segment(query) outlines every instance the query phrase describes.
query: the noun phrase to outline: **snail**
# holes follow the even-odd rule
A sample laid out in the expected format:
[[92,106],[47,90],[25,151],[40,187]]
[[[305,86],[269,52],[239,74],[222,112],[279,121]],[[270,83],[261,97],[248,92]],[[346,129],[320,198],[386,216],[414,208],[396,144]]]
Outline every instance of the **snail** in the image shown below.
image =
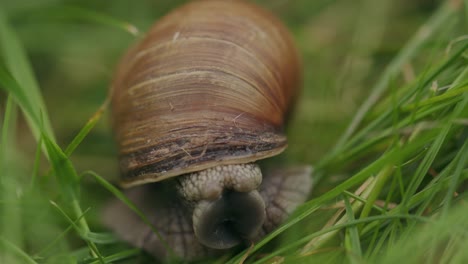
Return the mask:
[[122,239],[160,259],[166,258],[170,250],[182,259],[193,260],[217,254],[238,245],[245,245],[257,241],[284,221],[293,210],[307,198],[311,188],[311,166],[301,166],[262,172],[256,161],[278,155],[288,146],[284,130],[287,117],[300,86],[301,66],[292,38],[280,21],[268,12],[250,3],[241,1],[203,0],[188,3],[176,9],[160,19],[139,42],[128,51],[118,66],[112,86],[112,120],[119,151],[119,162],[122,174],[122,187],[129,187],[124,193],[148,218],[160,233],[167,246],[158,237],[133,211],[116,199],[105,208],[104,221]]

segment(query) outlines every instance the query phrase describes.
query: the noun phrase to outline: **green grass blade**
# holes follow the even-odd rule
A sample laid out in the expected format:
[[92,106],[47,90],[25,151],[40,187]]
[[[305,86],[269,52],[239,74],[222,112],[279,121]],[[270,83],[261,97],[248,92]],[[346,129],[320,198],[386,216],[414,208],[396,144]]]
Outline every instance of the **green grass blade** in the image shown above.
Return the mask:
[[70,156],[73,152],[78,146],[94,127],[100,119],[107,108],[108,104],[108,100],[106,100],[101,106],[96,113],[93,114],[93,115],[81,129],[79,132],[73,139],[64,151],[65,155]]
[[41,122],[41,117],[37,114],[40,113],[40,109],[34,108],[33,102],[31,102],[31,98],[28,94],[20,85],[12,75],[0,64],[0,87],[4,89],[13,96],[15,100],[22,109],[25,114],[33,124],[33,127],[37,128],[40,132]]
[[[368,135],[381,125],[389,120],[394,111],[393,105],[385,107],[386,111],[380,114],[365,127],[356,133],[354,137],[349,138],[346,142],[341,145],[339,152],[335,151],[330,152],[317,166],[319,168],[324,166],[330,162],[330,160],[335,160],[337,156],[342,159],[352,154],[346,155],[348,154],[348,150],[363,140],[367,141]],[[408,99],[412,98],[417,91],[434,81],[437,76],[445,70],[447,70],[455,61],[459,59],[468,48],[468,43],[466,43],[435,67],[418,79],[418,81],[414,83],[412,91],[400,97],[398,101],[398,107],[403,107],[403,104],[407,102]],[[428,108],[423,108],[417,111],[415,111],[409,116],[404,118],[398,125],[399,128],[410,125],[432,113],[440,110],[433,107]],[[456,97],[452,97],[452,99],[447,99],[441,102],[438,106],[442,107],[444,105],[451,105],[456,101],[461,100]],[[387,132],[391,132],[394,128],[393,127]],[[454,83],[455,86],[460,84]]]
[[[341,224],[335,225],[329,228],[324,229],[314,233],[307,235],[300,239],[292,243],[291,244],[273,252],[267,256],[254,263],[258,264],[263,263],[274,257],[279,255],[290,250],[298,247],[303,244],[304,244],[314,238],[325,234],[331,232],[345,228],[352,227],[358,225],[376,221],[388,220],[397,219],[410,219],[426,223],[431,221],[429,219],[422,217],[411,215],[407,215],[400,214],[396,215],[388,215],[372,216],[367,218],[354,220]],[[235,260],[228,263],[237,263],[237,261]]]
[[112,243],[117,241],[117,239],[113,234],[109,233],[97,233],[84,230],[82,230],[78,224],[81,219],[85,217],[86,213],[91,209],[89,208],[84,211],[82,215],[77,218],[76,220],[71,219],[65,211],[56,203],[52,201],[50,203],[61,213],[70,224],[70,226],[74,228],[80,235],[83,238],[87,241],[90,241],[99,244],[107,244]]
[[[104,260],[107,263],[112,263],[129,258],[141,254],[141,250],[137,249],[131,249],[129,250],[125,250],[115,254],[105,257]],[[97,261],[93,261],[89,263],[91,264],[96,264],[100,262],[96,260]]]
[[[356,226],[352,226],[347,228],[344,242],[345,246],[348,250],[347,251],[347,256],[350,263],[359,263],[362,259],[362,252],[360,240],[359,236],[358,227]],[[345,195],[344,198],[347,218],[351,221],[355,221],[355,213],[353,209],[349,200],[348,196]]]
[[43,256],[56,245],[59,241],[63,240],[68,233],[73,229],[74,229],[74,225],[70,225],[64,230],[56,237],[49,243],[46,245],[41,249],[37,251],[38,252],[32,255],[36,256]]
[[[468,163],[468,142],[465,141],[458,154],[459,158],[454,160],[459,160],[455,166],[454,176],[451,183],[446,196],[443,211],[444,217],[447,213],[451,204],[452,196],[455,192],[457,185],[462,176],[462,170],[466,168]],[[453,125],[454,121],[459,118],[467,118],[468,116],[467,110],[468,100],[468,92],[465,92],[463,96],[463,101],[458,104],[452,113],[450,117],[450,124],[448,125]],[[468,77],[468,66],[464,70],[454,82],[456,84],[460,83],[464,83]],[[455,90],[456,88],[452,89]]]
[[[60,187],[61,193],[64,197],[67,205],[73,212],[75,217],[80,217],[83,213],[78,201],[78,195],[79,179],[71,162],[62,150],[53,142],[48,137],[44,135],[44,143],[50,158],[50,161]],[[78,223],[81,234],[87,234],[90,230],[85,217],[81,217]],[[94,242],[87,240],[88,244],[95,257],[102,258]]]
[[39,169],[41,154],[41,150],[43,146],[43,141],[42,136],[41,136],[37,145],[36,149],[34,162],[32,174],[31,178],[30,187],[31,191],[36,185],[36,183],[39,173]]
[[[15,134],[11,130],[15,128],[16,124],[16,117],[15,104],[12,96],[9,96],[6,102],[6,104],[2,122],[1,124],[0,151],[0,167],[4,172],[6,164],[7,166],[6,160],[7,162],[7,155],[11,150],[12,146],[11,145],[14,141],[11,136]],[[0,174],[0,178],[5,177],[5,173]]]
[[451,205],[452,200],[456,190],[457,185],[458,185],[463,178],[462,177],[462,171],[468,167],[468,142],[467,140],[460,150],[459,154],[461,155],[454,160],[457,160],[457,162],[454,173],[453,174],[453,179],[451,179],[450,187],[449,188],[445,199],[443,211],[443,215],[446,215]]
[[364,218],[368,216],[369,216],[370,213],[372,208],[380,194],[385,185],[392,174],[394,170],[394,166],[398,166],[400,164],[393,164],[395,165],[385,167],[380,171],[376,177],[376,183],[370,194],[366,204],[365,205],[360,215],[360,218]]
[[[369,203],[368,200],[360,196],[356,195],[353,193],[348,191],[344,191],[343,193],[348,196],[355,200],[356,200],[364,204]],[[381,213],[385,213],[387,211],[383,208],[378,206],[379,205],[373,204],[373,208]]]
[[449,99],[456,98],[458,97],[461,101],[461,99],[460,95],[468,91],[468,86],[467,84],[463,84],[461,85],[455,89],[449,90],[449,91],[438,96],[435,96],[419,102],[415,103],[411,103],[402,107],[401,111],[413,111],[419,108],[426,106],[432,105]]
[[81,176],[89,175],[95,178],[98,183],[103,187],[113,194],[116,198],[123,202],[129,208],[140,217],[140,218],[146,225],[150,227],[152,231],[158,238],[161,242],[165,248],[168,253],[169,251],[170,258],[174,258],[175,255],[172,249],[161,235],[157,229],[146,216],[142,211],[138,209],[136,205],[132,202],[117,188],[113,185],[97,174],[91,171],[87,171]]
[[60,6],[54,6],[50,8],[46,8],[42,10],[36,11],[33,16],[45,17],[43,20],[49,20],[53,19],[62,20],[77,21],[81,22],[83,21],[98,25],[102,25],[121,30],[130,34],[134,36],[139,36],[140,32],[136,26],[128,22],[125,22],[103,13],[88,9],[76,6],[58,5]]
[[20,263],[37,264],[37,262],[33,259],[26,253],[20,248],[15,245],[2,237],[0,237],[0,249],[3,248],[3,250],[0,250],[0,252],[5,252],[5,250],[7,250],[12,253],[13,253],[23,261]]
[[51,205],[57,209],[61,214],[69,223],[81,236],[84,236],[86,231],[81,229],[77,223],[82,219],[89,210],[89,208],[83,212],[83,214],[79,216],[76,220],[71,219],[65,211],[65,210],[60,207],[56,202],[52,201],[50,201]]
[[71,204],[76,198],[78,194],[78,177],[74,168],[71,162],[68,158],[60,149],[51,139],[44,135],[44,144],[46,148],[49,155],[50,161],[52,166],[58,182],[61,188],[61,192],[65,197],[67,203]]
[[23,221],[22,217],[23,213],[22,208],[18,208],[19,200],[15,191],[19,184],[17,177],[18,173],[13,162],[17,154],[16,148],[17,120],[17,108],[12,96],[8,96],[5,107],[2,126],[1,125],[0,144],[0,201],[4,201],[0,206],[0,236],[6,244],[13,252],[4,251],[3,261],[10,262],[18,260],[13,253],[19,253],[15,250],[24,247],[23,230]]
[[[0,54],[5,61],[5,65],[14,78],[14,79],[18,80],[19,85],[15,88],[20,88],[22,94],[27,96],[28,100],[24,101],[22,108],[26,108],[30,110],[26,116],[32,131],[37,140],[39,139],[41,132],[41,127],[43,127],[44,132],[49,138],[54,138],[53,131],[42,96],[31,66],[28,61],[27,56],[20,41],[8,24],[6,16],[5,16],[0,8]],[[41,113],[43,120],[42,124],[39,123],[37,118],[32,113]]]
[[379,80],[372,89],[372,91],[368,98],[361,106],[343,135],[340,138],[330,153],[334,153],[338,152],[356,130],[365,116],[386,90],[390,81],[396,77],[400,72],[403,65],[413,58],[425,43],[435,34],[441,30],[445,29],[445,25],[447,25],[449,20],[453,19],[460,6],[455,4],[455,1],[446,1],[440,8],[419,30],[414,36],[405,46],[401,52],[396,56],[386,69]]
[[107,244],[114,243],[118,241],[119,241],[116,236],[112,233],[103,233],[89,232],[85,234],[85,239],[93,242],[97,244]]
[[59,205],[52,201],[51,202],[51,203],[67,220],[74,228],[82,238],[84,238],[87,243],[89,248],[93,254],[95,256],[99,259],[101,263],[105,263],[103,259],[103,256],[100,254],[98,249],[94,242],[86,239],[88,232],[89,234],[89,229],[88,227],[83,225],[84,216],[89,209],[85,210],[81,215],[80,214],[76,220],[76,221],[71,219],[68,215]]
[[[412,233],[404,239],[403,238],[385,252],[384,256],[377,255],[374,260],[370,260],[370,263],[427,263],[433,261],[436,263],[465,263],[468,258],[468,253],[465,248],[468,242],[468,213],[467,215],[468,207],[463,202],[457,206],[451,208],[447,218],[442,221],[434,221],[428,225],[421,226],[416,232]],[[458,262],[438,262],[437,259],[427,259],[429,252],[435,252],[437,257],[444,253],[444,249],[448,246],[454,247],[456,252],[460,252],[459,259],[463,259],[466,261]]]

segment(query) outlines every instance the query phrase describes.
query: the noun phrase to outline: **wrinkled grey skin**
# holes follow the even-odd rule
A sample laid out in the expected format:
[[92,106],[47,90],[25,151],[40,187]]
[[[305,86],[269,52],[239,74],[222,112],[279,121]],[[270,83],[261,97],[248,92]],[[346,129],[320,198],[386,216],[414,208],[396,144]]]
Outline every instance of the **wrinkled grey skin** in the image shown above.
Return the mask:
[[[125,191],[127,196],[147,217],[156,228],[177,257],[188,260],[194,260],[223,253],[229,248],[239,244],[248,245],[259,240],[278,226],[286,219],[295,208],[306,200],[312,188],[311,167],[305,166],[292,168],[274,170],[263,176],[263,180],[258,188],[250,193],[258,193],[259,196],[238,192],[232,192],[230,188],[223,191],[221,196],[198,201],[187,200],[181,192],[183,183],[178,177],[161,182],[139,186]],[[168,257],[168,253],[163,244],[147,225],[130,209],[119,200],[115,199],[104,209],[104,222],[121,238],[136,247],[142,248],[150,254],[159,259],[164,259]],[[228,211],[229,216],[218,220],[214,219],[220,210],[203,210],[215,203],[224,206],[221,211]],[[232,225],[230,216],[244,213],[239,222],[234,221],[235,232],[249,232],[239,236],[229,237]],[[200,237],[200,232],[215,232],[214,236],[209,236],[207,241]],[[229,223],[227,231],[216,227],[220,222],[223,226],[227,219]],[[194,233],[194,220],[202,223],[195,226],[198,230]],[[227,196],[232,197],[223,201]],[[202,190],[209,190],[205,186]],[[237,225],[242,225],[239,229]]]

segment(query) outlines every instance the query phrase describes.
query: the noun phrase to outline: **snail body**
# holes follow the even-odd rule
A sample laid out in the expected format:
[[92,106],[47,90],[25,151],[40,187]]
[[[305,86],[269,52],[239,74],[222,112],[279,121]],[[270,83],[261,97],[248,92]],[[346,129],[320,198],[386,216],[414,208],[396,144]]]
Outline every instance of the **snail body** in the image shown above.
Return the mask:
[[[197,258],[219,250],[230,248],[245,241],[255,241],[286,218],[288,213],[306,198],[310,190],[310,171],[308,167],[271,173],[262,179],[262,173],[255,161],[278,155],[287,147],[287,141],[283,131],[286,117],[299,88],[301,67],[292,39],[284,26],[269,13],[251,4],[240,1],[205,0],[188,3],[160,19],[140,42],[125,55],[118,68],[112,86],[112,117],[116,140],[118,144],[123,187],[132,187],[126,193],[144,212],[156,219],[154,225],[162,229],[163,237],[179,256],[189,259]],[[150,239],[149,228],[120,203],[114,202],[106,212],[109,225],[126,240],[158,257],[164,256],[168,253],[157,239]],[[166,219],[177,219],[177,225]],[[296,187],[297,193],[287,192]],[[116,221],[116,215],[122,216]]]

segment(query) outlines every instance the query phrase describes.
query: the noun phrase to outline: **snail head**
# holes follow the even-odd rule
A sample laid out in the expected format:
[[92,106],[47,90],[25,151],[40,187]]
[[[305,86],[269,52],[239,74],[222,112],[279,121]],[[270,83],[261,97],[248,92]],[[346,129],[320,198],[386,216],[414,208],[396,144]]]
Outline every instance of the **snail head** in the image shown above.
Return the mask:
[[179,177],[179,193],[193,210],[192,219],[194,232],[199,242],[210,248],[221,249],[230,248],[245,241],[250,241],[256,237],[265,220],[265,204],[257,189],[260,185],[262,181],[262,174],[257,164],[242,164],[218,166],[209,169]]

